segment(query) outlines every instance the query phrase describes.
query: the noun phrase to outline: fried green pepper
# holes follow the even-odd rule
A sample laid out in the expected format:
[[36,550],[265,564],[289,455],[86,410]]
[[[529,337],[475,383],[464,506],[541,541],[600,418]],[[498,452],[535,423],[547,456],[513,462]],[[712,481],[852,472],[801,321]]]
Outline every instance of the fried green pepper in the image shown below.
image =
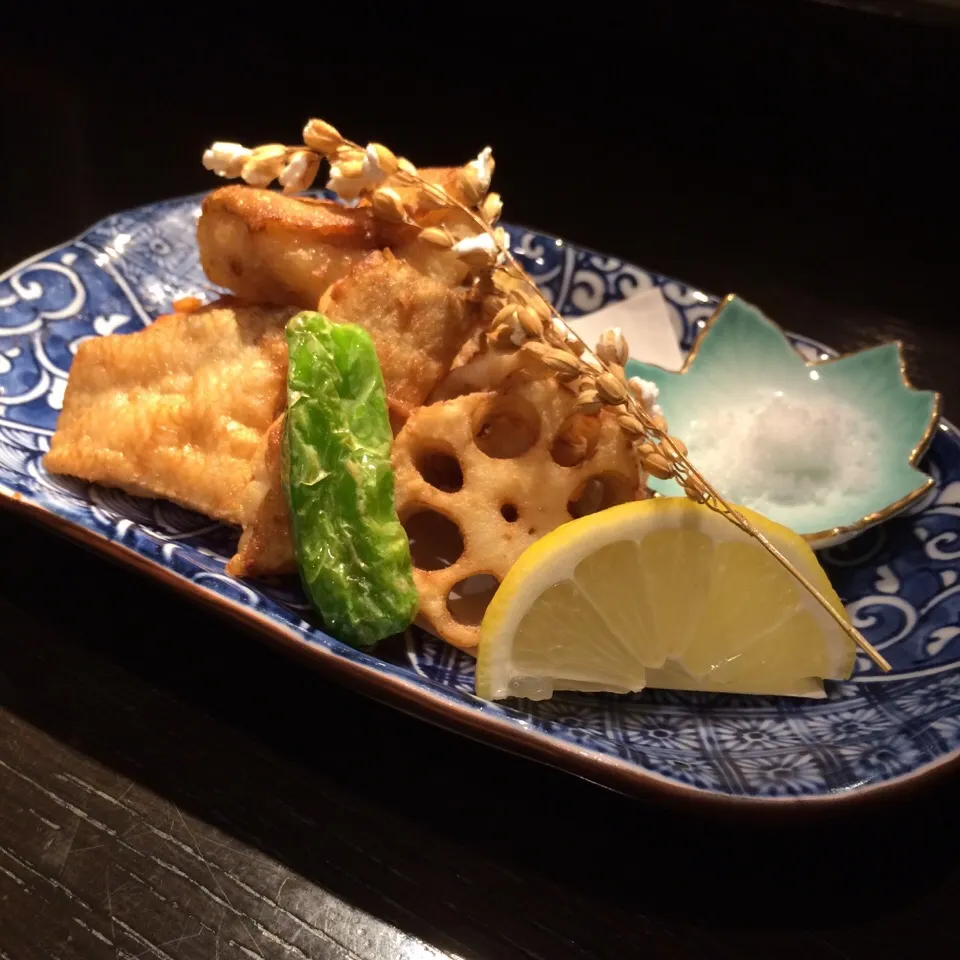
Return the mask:
[[334,324],[317,312],[302,312],[290,320],[285,331],[289,348],[288,403],[284,441],[284,481],[290,509],[297,565],[308,596],[332,634],[354,646],[368,646],[407,627],[416,613],[418,598],[413,579],[409,542],[395,512],[393,475],[390,458],[392,438],[383,379],[372,340],[360,326]]

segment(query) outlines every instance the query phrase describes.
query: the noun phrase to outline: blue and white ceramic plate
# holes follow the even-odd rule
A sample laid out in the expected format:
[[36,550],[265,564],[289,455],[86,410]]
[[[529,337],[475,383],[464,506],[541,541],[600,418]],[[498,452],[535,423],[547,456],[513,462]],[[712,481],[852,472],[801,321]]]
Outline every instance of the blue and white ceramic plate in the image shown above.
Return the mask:
[[[259,629],[265,637],[295,648],[335,675],[374,696],[435,722],[622,790],[737,806],[834,804],[911,785],[960,758],[960,433],[943,422],[922,465],[936,484],[910,512],[822,555],[834,584],[859,628],[894,666],[886,677],[860,656],[853,681],[830,686],[828,699],[815,701],[650,691],[634,696],[565,694],[537,705],[526,701],[486,703],[473,697],[473,661],[426,635],[415,636],[405,654],[388,660],[344,646],[307,621],[308,609],[297,583],[239,582],[223,573],[238,533],[166,502],[141,499],[76,480],[48,475],[40,465],[56,423],[72,358],[84,338],[136,331],[167,310],[175,297],[210,292],[198,262],[194,236],[199,197],[169,201],[109,217],[72,242],[36,256],[0,276],[0,503],[134,566]],[[566,315],[576,317],[652,284],[659,286],[668,302],[678,338],[686,348],[714,309],[718,299],[683,284],[547,236],[511,228],[513,246],[526,267]],[[827,349],[797,336],[793,342],[812,359]]]

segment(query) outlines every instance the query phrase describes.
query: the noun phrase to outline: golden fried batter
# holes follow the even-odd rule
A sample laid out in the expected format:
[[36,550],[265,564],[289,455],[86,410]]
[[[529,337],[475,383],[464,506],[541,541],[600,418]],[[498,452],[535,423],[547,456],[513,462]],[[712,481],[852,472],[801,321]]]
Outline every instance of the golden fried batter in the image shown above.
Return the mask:
[[531,366],[531,361],[520,351],[499,349],[490,345],[482,334],[467,342],[447,374],[437,385],[429,399],[431,403],[451,399],[473,393],[499,388],[505,381]]
[[[426,197],[423,190],[419,185],[410,183],[401,175],[395,175],[389,179],[385,185],[393,189],[399,196],[414,218],[421,223],[424,217],[436,210],[436,205],[431,203]],[[418,169],[418,175],[429,184],[440,187],[452,198],[461,203],[469,203],[469,199],[463,189],[461,178],[462,167],[428,167]],[[368,201],[360,201],[364,206]]]
[[44,462],[48,471],[73,475],[145,496],[168,498],[216,519],[240,524],[245,518],[244,498],[252,473],[252,462],[266,431],[285,407],[287,354],[283,326],[296,309],[246,306],[227,299],[193,311],[161,317],[143,331],[88,340],[80,345],[71,370],[58,425]]
[[197,232],[202,267],[210,280],[253,302],[280,304],[315,309],[322,292],[370,252],[384,245],[379,223],[368,209],[351,209],[332,202],[289,197],[271,190],[229,185],[210,194],[203,201]]
[[253,476],[244,495],[244,509],[243,530],[236,554],[226,566],[227,573],[242,577],[260,576],[294,572],[296,568],[289,510],[281,480],[281,449],[285,419],[285,415],[280,415],[272,424],[261,442],[253,467]]
[[459,617],[450,601],[468,579],[486,574],[500,583],[525,548],[571,518],[648,495],[634,449],[610,412],[592,418],[576,412],[576,395],[549,378],[533,378],[519,371],[503,379],[496,390],[462,396],[418,408],[394,441],[393,454],[397,511],[412,540],[415,581],[420,599],[418,622],[451,644],[473,654],[477,648],[480,617]]
[[[289,509],[282,484],[281,463],[281,452],[285,415],[281,415],[269,428],[254,459],[253,476],[243,497],[243,532],[238,545],[237,553],[229,562],[226,569],[229,574],[242,577],[265,576],[288,573],[296,570]],[[394,436],[399,432],[403,424],[394,418],[395,409],[391,408],[391,418],[394,422]]]
[[468,300],[466,290],[452,290],[440,282],[428,278],[390,253],[377,251],[370,254],[345,277],[332,286],[321,303],[321,310],[336,322],[359,324],[367,329],[374,341],[389,400],[394,408],[407,414],[423,403],[450,365],[481,319],[479,307]]
[[[234,184],[214,191],[204,199],[196,231],[202,267],[210,280],[253,302],[295,305],[312,310],[331,283],[342,277],[371,251],[391,246],[397,257],[408,261],[425,275],[452,286],[462,282],[468,271],[463,263],[448,251],[417,239],[417,228],[376,218],[368,205],[349,208],[330,201],[288,196],[269,190]],[[439,168],[420,172],[455,192],[456,168]],[[412,202],[419,193],[398,187]],[[420,219],[435,217],[436,211],[424,211]]]

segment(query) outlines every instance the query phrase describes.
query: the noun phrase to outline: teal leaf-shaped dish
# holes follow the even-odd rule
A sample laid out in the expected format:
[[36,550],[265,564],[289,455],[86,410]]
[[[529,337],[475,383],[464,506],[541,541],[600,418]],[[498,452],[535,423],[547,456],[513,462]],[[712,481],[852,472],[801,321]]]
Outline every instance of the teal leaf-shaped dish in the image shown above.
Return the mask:
[[[727,297],[704,327],[679,373],[630,359],[626,373],[657,383],[660,403],[672,434],[687,442],[690,459],[728,500],[753,508],[800,533],[816,548],[832,546],[906,509],[927,491],[934,481],[915,467],[931,441],[939,414],[940,398],[936,392],[915,390],[906,378],[900,343],[892,342],[841,357],[807,361],[792,345],[781,329],[754,307],[733,295]],[[664,496],[684,495],[675,481],[650,479],[651,488]]]

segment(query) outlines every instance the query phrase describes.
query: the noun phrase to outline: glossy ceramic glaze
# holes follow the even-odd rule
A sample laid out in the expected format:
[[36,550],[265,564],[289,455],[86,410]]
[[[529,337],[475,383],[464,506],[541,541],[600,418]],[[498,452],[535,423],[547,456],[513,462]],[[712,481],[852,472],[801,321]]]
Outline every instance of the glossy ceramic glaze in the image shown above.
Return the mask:
[[[939,397],[935,392],[915,390],[906,379],[900,344],[892,342],[838,358],[823,349],[811,358],[796,350],[786,335],[757,308],[734,296],[727,297],[698,335],[680,373],[631,360],[627,372],[655,382],[660,389],[660,402],[672,431],[689,442],[691,459],[698,463],[690,425],[707,410],[716,409],[746,389],[847,406],[878,432],[874,461],[869,466],[870,483],[855,494],[831,502],[786,504],[762,509],[765,514],[802,534],[818,548],[833,546],[906,509],[930,488],[934,481],[916,466],[932,440],[939,413]],[[664,495],[683,496],[674,480],[651,480],[651,486]]]
[[[421,633],[412,637],[405,653],[353,651],[315,626],[296,581],[239,582],[223,573],[238,533],[163,501],[146,500],[45,472],[41,464],[60,408],[69,367],[78,343],[88,337],[137,331],[168,309],[175,296],[212,293],[199,268],[194,236],[199,197],[166,202],[110,217],[74,241],[30,259],[0,277],[0,502],[161,580],[245,623],[359,689],[431,720],[621,789],[728,805],[825,804],[852,800],[904,785],[947,765],[960,756],[960,438],[950,425],[940,425],[923,465],[936,485],[904,514],[821,556],[857,626],[894,666],[885,677],[860,656],[852,682],[832,685],[824,702],[648,691],[638,696],[564,695],[540,704],[519,701],[490,704],[472,697],[472,660]],[[717,306],[716,298],[677,282],[543,235],[512,228],[513,249],[564,314],[574,317],[651,284],[662,288],[678,337],[687,347]],[[825,352],[821,345],[795,337],[794,344],[810,360]],[[37,583],[57,593],[38,568]]]

